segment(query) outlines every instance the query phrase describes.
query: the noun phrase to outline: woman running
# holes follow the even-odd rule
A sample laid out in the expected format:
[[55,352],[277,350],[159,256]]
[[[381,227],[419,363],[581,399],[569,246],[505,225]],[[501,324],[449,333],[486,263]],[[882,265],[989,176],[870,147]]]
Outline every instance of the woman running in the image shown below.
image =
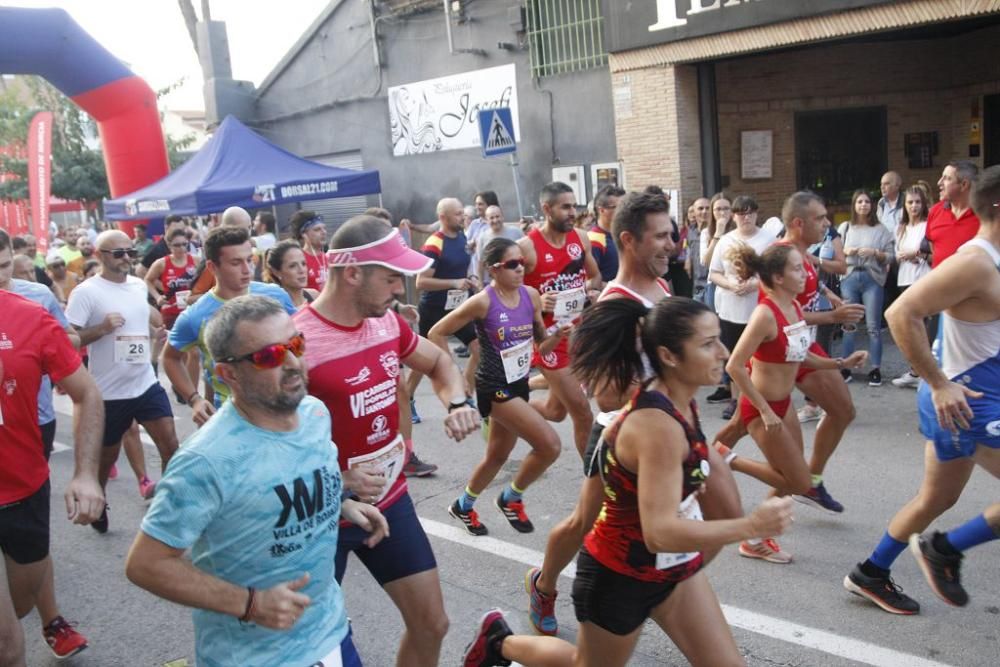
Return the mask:
[[533,526],[524,510],[523,493],[559,456],[561,445],[558,435],[540,414],[529,405],[528,377],[534,342],[538,344],[539,354],[548,354],[570,329],[570,325],[563,325],[547,337],[541,316],[541,301],[537,291],[524,285],[524,261],[519,246],[510,239],[499,237],[490,241],[483,250],[483,261],[492,279],[488,286],[442,318],[429,332],[429,339],[450,354],[448,337],[473,322],[482,348],[476,375],[477,406],[488,429],[486,454],[475,469],[463,493],[448,508],[449,514],[462,522],[469,534],[480,536],[489,533],[473,508],[478,497],[494,478],[507,460],[519,437],[527,441],[533,449],[522,462],[514,478],[496,499],[495,505],[514,529],[523,533],[533,532]]
[[719,320],[705,305],[682,296],[661,301],[650,311],[631,298],[601,301],[586,312],[575,336],[583,353],[574,361],[574,369],[585,382],[608,379],[623,388],[643,373],[643,362],[633,332],[641,329],[641,346],[652,367],[653,377],[642,385],[607,432],[600,454],[605,493],[603,509],[578,556],[573,598],[579,629],[577,647],[553,637],[513,636],[499,611],[487,613],[465,655],[465,667],[508,664],[511,660],[527,665],[593,665],[605,667],[627,664],[646,619],[651,618],[664,630],[692,665],[745,665],[703,568],[702,550],[786,530],[791,521],[791,499],[768,499],[748,517],[704,522],[697,498],[711,472],[695,403],[696,391],[719,382],[728,352],[721,342]]
[[306,287],[308,279],[308,269],[305,254],[297,241],[287,240],[278,243],[265,252],[265,281],[280,285],[288,294],[295,308],[301,308],[310,303],[318,296],[316,290]]
[[[865,363],[867,352],[856,352],[846,359],[819,357],[808,350],[813,341],[810,329],[806,324],[796,297],[805,287],[806,274],[801,253],[790,244],[775,244],[759,255],[749,245],[733,248],[729,258],[740,280],[744,282],[756,276],[762,285],[764,296],[755,308],[726,365],[727,370],[740,391],[739,411],[743,423],[767,459],[766,464],[741,457],[729,460],[732,469],[752,476],[772,486],[779,495],[808,493],[813,484],[810,469],[804,457],[801,428],[795,411],[791,410],[791,393],[800,364],[819,369],[857,367]],[[765,540],[749,539],[740,543],[739,555],[780,564],[791,563],[792,557],[770,536]],[[716,445],[728,458],[732,455],[722,443]]]
[[[161,314],[164,327],[170,330],[182,310],[187,307],[186,297],[190,292],[196,271],[196,261],[188,252],[188,242],[185,230],[178,228],[169,232],[167,242],[170,254],[153,262],[144,278],[149,292]],[[184,299],[179,302],[178,297],[179,292]]]

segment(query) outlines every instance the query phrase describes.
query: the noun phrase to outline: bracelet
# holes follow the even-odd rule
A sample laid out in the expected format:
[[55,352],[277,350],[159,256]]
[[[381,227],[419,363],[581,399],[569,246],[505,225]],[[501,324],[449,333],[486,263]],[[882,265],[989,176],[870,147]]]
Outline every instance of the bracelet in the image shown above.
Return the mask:
[[256,609],[256,590],[252,587],[247,587],[248,594],[248,599],[244,613],[238,620],[242,623],[246,623],[250,621]]
[[463,407],[467,407],[467,403],[463,400],[464,401],[450,403],[448,407],[448,412],[449,414],[455,410]]
[[199,391],[195,390],[188,398],[185,402],[186,403],[188,407],[192,407],[191,404],[195,397],[200,397]]
[[843,369],[844,367],[844,359],[841,357],[839,357],[835,359],[836,364],[838,369]]

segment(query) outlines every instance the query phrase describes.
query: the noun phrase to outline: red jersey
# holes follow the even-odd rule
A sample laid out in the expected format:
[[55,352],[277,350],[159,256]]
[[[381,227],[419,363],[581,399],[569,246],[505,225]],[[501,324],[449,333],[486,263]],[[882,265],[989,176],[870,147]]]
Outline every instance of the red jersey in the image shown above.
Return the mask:
[[379,318],[365,318],[358,327],[346,328],[329,321],[309,305],[295,313],[293,319],[306,340],[305,362],[308,374],[308,392],[323,401],[330,412],[332,421],[332,439],[337,444],[342,471],[360,465],[378,468],[389,479],[382,495],[375,504],[381,508],[389,506],[408,490],[402,470],[407,454],[398,430],[399,415],[397,393],[401,361],[414,351],[419,339],[400,316],[391,311]]
[[182,267],[175,266],[170,255],[164,258],[165,265],[160,277],[161,286],[160,291],[168,299],[160,310],[165,319],[176,319],[181,310],[177,305],[176,293],[180,291],[190,291],[196,272],[196,263],[194,257],[190,254],[186,254],[186,264]]
[[307,271],[307,283],[305,287],[321,291],[327,280],[328,267],[325,253],[314,254],[309,250],[303,248],[306,261]]
[[[576,228],[567,233],[562,247],[552,246],[537,227],[527,234],[535,249],[536,261],[534,269],[524,276],[524,284],[533,287],[541,294],[554,291],[562,294],[556,305],[556,311],[543,313],[543,322],[546,327],[552,327],[557,319],[563,321],[575,319],[582,312],[586,298],[586,271],[584,266],[585,256],[582,242]],[[536,354],[533,363],[551,369],[563,368],[569,364],[568,347],[569,339],[564,337],[551,353],[542,358]]]
[[600,467],[605,493],[602,510],[584,541],[587,552],[604,566],[620,574],[642,581],[661,583],[683,581],[696,573],[704,565],[701,552],[678,554],[653,554],[645,547],[638,503],[638,478],[636,473],[623,467],[615,456],[615,442],[621,425],[632,410],[651,408],[662,410],[679,422],[684,429],[689,447],[688,454],[682,465],[682,502],[678,509],[679,516],[700,521],[701,515],[695,493],[701,489],[709,474],[707,445],[698,421],[696,404],[692,401],[691,408],[695,418],[695,424],[690,426],[666,395],[659,392],[639,389],[607,430],[599,453]]
[[48,375],[55,384],[75,372],[81,366],[81,359],[62,327],[43,307],[10,291],[0,289],[0,312],[5,313],[0,323],[0,506],[20,501],[34,494],[49,477],[49,467],[44,455],[38,420],[38,396],[42,375]]
[[957,219],[953,214],[950,202],[941,201],[934,205],[929,212],[925,235],[926,239],[931,242],[933,250],[932,261],[932,268],[937,266],[943,261],[955,253],[965,242],[975,237],[978,232],[981,222],[970,207]]
[[[648,308],[652,308],[656,304],[649,301],[639,293],[625,286],[612,281],[606,284],[598,298],[598,301],[618,297],[631,299],[639,302]],[[668,298],[672,296],[670,292],[668,283],[663,278],[657,278],[656,282],[663,292],[662,298]]]

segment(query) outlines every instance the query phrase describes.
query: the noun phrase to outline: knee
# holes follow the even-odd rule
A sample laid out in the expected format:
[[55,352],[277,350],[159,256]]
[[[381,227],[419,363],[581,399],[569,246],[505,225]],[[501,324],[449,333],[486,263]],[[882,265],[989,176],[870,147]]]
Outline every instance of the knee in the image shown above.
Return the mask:
[[550,463],[558,459],[561,452],[561,442],[557,434],[553,431],[540,442],[536,449],[537,454]]
[[959,499],[960,493],[949,493],[943,494],[939,493],[927,494],[921,491],[916,500],[919,510],[923,513],[928,513],[935,516],[939,516],[948,510],[952,508]]
[[444,609],[440,609],[435,613],[429,614],[423,619],[421,623],[423,627],[420,630],[421,634],[438,645],[442,642],[448,631],[450,626],[450,621]]

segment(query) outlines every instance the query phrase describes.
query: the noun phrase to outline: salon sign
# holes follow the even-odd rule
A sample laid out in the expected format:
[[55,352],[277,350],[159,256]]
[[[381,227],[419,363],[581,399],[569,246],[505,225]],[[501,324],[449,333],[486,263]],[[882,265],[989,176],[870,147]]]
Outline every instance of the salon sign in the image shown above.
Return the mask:
[[394,157],[458,149],[481,148],[478,121],[479,111],[506,107],[511,110],[515,140],[520,140],[519,121],[515,64],[511,64],[390,87],[388,93],[390,131]]

